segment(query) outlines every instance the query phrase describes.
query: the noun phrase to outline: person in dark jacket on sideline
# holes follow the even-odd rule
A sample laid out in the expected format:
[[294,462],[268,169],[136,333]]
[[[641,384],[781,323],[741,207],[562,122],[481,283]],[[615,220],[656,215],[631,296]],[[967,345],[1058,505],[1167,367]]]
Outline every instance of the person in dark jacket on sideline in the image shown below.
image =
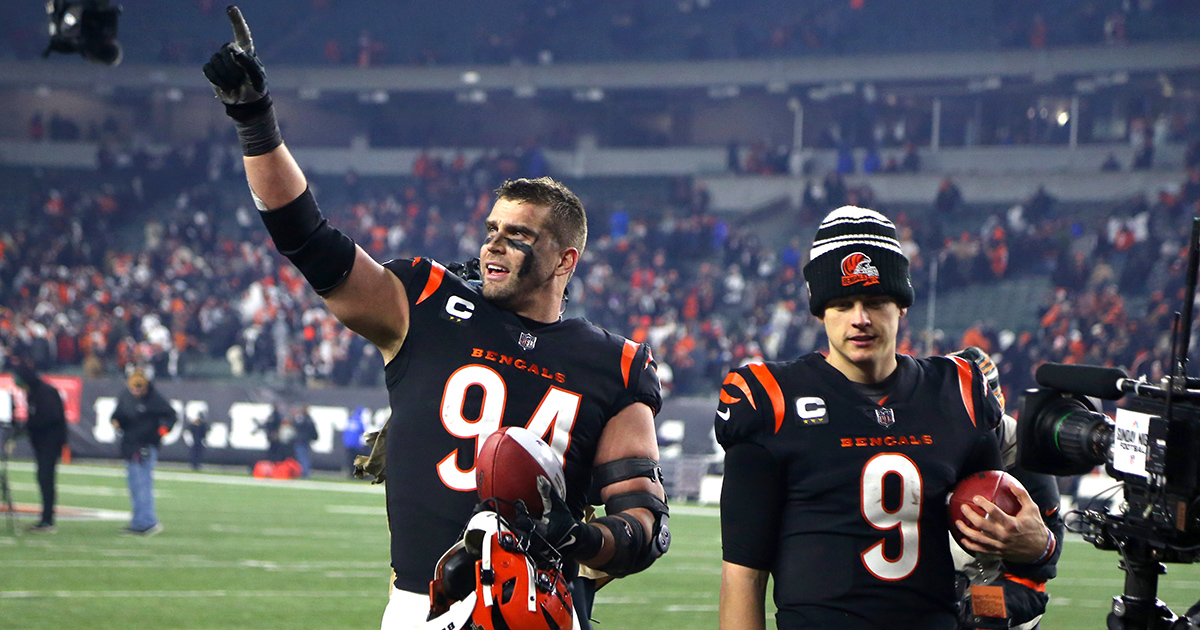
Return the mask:
[[152,536],[162,531],[163,527],[157,518],[153,491],[153,471],[158,455],[158,448],[162,437],[168,433],[177,420],[177,413],[167,400],[160,394],[142,371],[136,370],[127,378],[127,391],[121,393],[112,417],[112,423],[121,433],[121,455],[126,461],[133,516],[130,524],[123,533],[145,536]]
[[11,365],[14,381],[26,394],[27,420],[23,428],[28,434],[35,457],[36,475],[42,498],[42,511],[40,521],[28,529],[32,533],[55,533],[54,509],[56,500],[56,469],[58,461],[67,442],[67,425],[62,398],[57,389],[42,380],[30,362],[14,359]]

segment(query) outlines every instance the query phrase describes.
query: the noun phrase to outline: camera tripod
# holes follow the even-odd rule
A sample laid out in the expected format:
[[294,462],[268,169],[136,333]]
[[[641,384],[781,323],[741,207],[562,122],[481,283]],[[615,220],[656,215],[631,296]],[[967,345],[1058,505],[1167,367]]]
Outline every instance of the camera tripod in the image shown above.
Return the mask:
[[1123,540],[1123,552],[1120,566],[1126,573],[1124,594],[1113,598],[1112,611],[1107,615],[1106,624],[1108,630],[1193,630],[1200,627],[1195,619],[1184,616],[1176,616],[1156,595],[1159,576],[1166,573],[1166,567],[1159,559],[1159,550],[1140,539]]
[[8,533],[11,537],[16,531],[15,523],[16,515],[8,475],[9,465],[9,446],[12,430],[12,425],[8,423],[0,423],[0,502],[4,504]]

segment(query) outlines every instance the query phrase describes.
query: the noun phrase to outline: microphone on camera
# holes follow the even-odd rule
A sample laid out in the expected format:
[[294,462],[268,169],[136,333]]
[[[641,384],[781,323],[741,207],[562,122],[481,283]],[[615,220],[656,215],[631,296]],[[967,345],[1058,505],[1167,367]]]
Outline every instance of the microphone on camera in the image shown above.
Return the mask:
[[1118,368],[1068,364],[1046,363],[1038,368],[1035,375],[1036,382],[1041,386],[1108,400],[1116,400],[1122,398],[1125,394],[1121,387],[1123,381],[1127,380],[1127,375]]

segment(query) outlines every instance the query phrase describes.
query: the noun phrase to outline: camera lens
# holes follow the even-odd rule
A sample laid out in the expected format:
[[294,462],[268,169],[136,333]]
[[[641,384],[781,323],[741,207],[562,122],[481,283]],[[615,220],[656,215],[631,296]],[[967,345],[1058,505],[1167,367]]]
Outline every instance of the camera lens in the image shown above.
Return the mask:
[[1113,428],[1105,415],[1078,408],[1065,413],[1055,425],[1055,439],[1060,451],[1067,459],[1077,462],[1085,462],[1094,466],[1104,464],[1108,460],[1113,438]]
[[1113,440],[1113,423],[1108,417],[1093,410],[1079,399],[1051,390],[1027,390],[1018,426],[1018,447],[1020,464],[1030,471],[1058,475],[1083,474],[1108,461]]

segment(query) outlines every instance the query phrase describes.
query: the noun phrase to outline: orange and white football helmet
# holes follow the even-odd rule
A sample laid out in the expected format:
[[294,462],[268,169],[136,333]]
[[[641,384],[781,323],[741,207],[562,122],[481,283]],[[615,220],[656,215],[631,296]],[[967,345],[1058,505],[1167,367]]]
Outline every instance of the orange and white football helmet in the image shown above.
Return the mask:
[[482,511],[472,517],[462,538],[446,552],[438,562],[430,588],[431,612],[426,627],[431,630],[449,628],[476,628],[486,630],[569,630],[573,629],[572,598],[561,570],[561,560],[557,555],[531,551],[532,540],[528,536],[510,529],[506,521],[494,511]]

